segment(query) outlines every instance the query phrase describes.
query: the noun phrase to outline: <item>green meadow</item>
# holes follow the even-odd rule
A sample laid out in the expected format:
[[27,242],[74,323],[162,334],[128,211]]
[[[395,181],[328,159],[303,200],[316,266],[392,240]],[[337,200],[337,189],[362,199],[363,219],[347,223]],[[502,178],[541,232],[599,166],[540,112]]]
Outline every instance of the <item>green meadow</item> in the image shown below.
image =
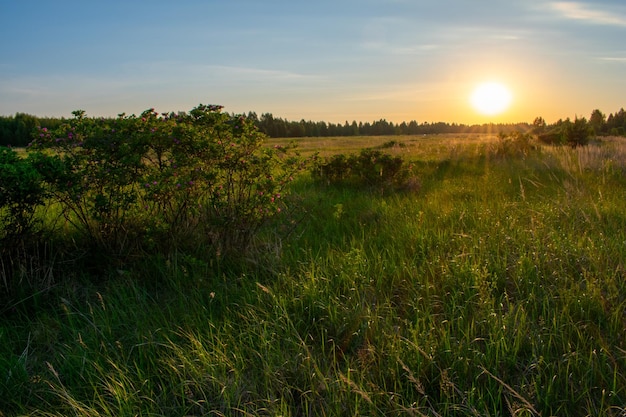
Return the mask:
[[[74,266],[71,255],[55,261],[55,268],[21,262],[21,279],[38,281],[38,292],[15,292],[10,304],[0,308],[0,416],[579,416],[626,416],[626,138],[606,137],[577,148],[541,145],[512,150],[498,135],[450,135],[331,138],[301,138],[296,143],[303,156],[355,154],[368,147],[402,159],[411,173],[403,187],[323,182],[304,169],[285,189],[288,223],[264,222],[249,250],[233,257],[215,255],[200,242],[185,242],[178,251],[145,250],[131,262],[99,268],[96,280],[83,259]],[[287,145],[288,140],[267,139],[268,147]],[[54,219],[53,208],[39,215]]]

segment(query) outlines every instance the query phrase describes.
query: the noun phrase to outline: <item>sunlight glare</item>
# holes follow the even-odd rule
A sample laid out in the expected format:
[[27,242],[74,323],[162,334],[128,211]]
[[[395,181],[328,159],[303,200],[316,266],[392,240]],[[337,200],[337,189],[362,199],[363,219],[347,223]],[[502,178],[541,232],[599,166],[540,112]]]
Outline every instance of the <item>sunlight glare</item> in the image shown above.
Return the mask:
[[505,111],[509,106],[512,100],[512,95],[508,88],[499,83],[493,82],[486,82],[477,86],[470,97],[471,104],[475,110],[482,114],[491,116],[499,114]]

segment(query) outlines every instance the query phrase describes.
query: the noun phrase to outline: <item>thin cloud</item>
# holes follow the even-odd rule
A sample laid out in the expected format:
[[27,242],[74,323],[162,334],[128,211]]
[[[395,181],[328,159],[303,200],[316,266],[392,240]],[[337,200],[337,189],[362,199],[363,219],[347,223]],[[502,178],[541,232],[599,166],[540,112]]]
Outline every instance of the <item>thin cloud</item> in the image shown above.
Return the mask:
[[571,19],[584,21],[595,24],[619,26],[626,26],[626,16],[601,10],[593,5],[577,2],[552,2],[549,7],[565,17]]
[[603,61],[611,62],[626,63],[626,57],[601,57],[603,58],[599,58]]
[[205,79],[208,74],[225,79],[255,81],[285,81],[317,79],[317,76],[285,70],[275,69],[266,69],[249,66],[226,65],[214,64],[189,64],[178,61],[151,61],[145,62],[140,61],[125,64],[122,71],[129,76],[135,76],[132,74],[142,74],[143,79],[154,80],[160,82],[165,82],[169,81],[178,82],[182,79]]
[[384,42],[365,42],[360,45],[362,49],[377,52],[383,52],[392,55],[418,55],[434,51],[440,49],[440,45],[436,44],[406,45],[407,46],[399,45],[395,45]]
[[232,76],[242,76],[247,78],[260,79],[287,80],[305,80],[319,77],[282,70],[271,70],[248,67],[217,65],[210,65],[206,68],[214,70],[222,74],[226,74]]

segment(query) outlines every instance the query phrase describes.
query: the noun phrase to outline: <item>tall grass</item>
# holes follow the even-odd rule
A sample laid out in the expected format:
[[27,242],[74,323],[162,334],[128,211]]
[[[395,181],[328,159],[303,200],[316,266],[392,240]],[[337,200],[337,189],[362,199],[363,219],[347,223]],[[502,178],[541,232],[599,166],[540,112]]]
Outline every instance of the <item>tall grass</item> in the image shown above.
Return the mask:
[[363,188],[319,185],[304,175],[292,185],[292,194],[307,213],[288,237],[274,243],[276,255],[233,266],[195,251],[164,256],[150,255],[131,268],[112,272],[112,277],[98,285],[78,279],[62,281],[43,302],[30,309],[27,302],[5,313],[0,330],[0,409],[6,415],[110,415],[255,415],[312,416],[325,415],[506,416],[567,415],[622,416],[626,411],[626,286],[624,264],[626,257],[626,182],[620,141],[596,144],[584,149],[542,148],[525,156],[501,154],[496,138],[450,142],[408,136],[396,150],[412,160],[420,190],[387,193]]

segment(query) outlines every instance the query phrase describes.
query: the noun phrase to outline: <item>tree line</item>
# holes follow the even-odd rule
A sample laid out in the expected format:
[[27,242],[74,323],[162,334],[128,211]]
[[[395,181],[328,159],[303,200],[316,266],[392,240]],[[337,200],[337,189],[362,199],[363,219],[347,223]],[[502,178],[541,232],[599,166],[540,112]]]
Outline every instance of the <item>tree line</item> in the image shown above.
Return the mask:
[[308,121],[303,119],[299,121],[291,121],[286,119],[274,117],[271,113],[264,113],[259,117],[255,112],[249,112],[247,117],[252,120],[260,131],[271,137],[318,137],[404,135],[439,134],[444,133],[486,133],[503,131],[507,133],[514,131],[528,131],[530,127],[529,123],[468,125],[455,123],[437,122],[431,123],[427,122],[419,123],[415,120],[408,122],[395,123],[382,119],[371,122],[356,121],[340,123],[330,123],[323,121]]
[[[568,120],[560,120],[550,125],[538,116],[533,123],[519,123],[497,124],[489,123],[472,125],[442,122],[426,122],[418,123],[415,119],[408,122],[395,123],[382,119],[371,122],[346,121],[342,124],[307,120],[294,121],[275,116],[271,113],[264,113],[259,116],[256,112],[249,112],[245,117],[255,125],[259,131],[270,137],[289,137],[293,138],[304,137],[361,136],[442,134],[447,133],[499,133],[526,132],[539,129],[548,131],[552,128],[560,126]],[[33,133],[38,126],[55,129],[68,121],[64,118],[41,118],[23,113],[17,113],[13,116],[0,116],[0,145],[21,147],[26,146],[31,142]],[[626,111],[622,107],[619,111],[606,115],[598,109],[592,111],[589,120],[583,118],[592,129],[596,135],[626,135]]]
[[56,129],[67,121],[63,118],[51,118],[47,117],[43,118],[24,113],[17,113],[13,116],[0,116],[0,146],[5,146],[26,147],[33,139],[33,135],[38,126],[46,127],[49,129]]
[[[260,131],[271,137],[311,137],[344,136],[414,135],[456,133],[500,133],[509,134],[515,132],[527,132],[537,128],[537,122],[546,130],[558,127],[569,121],[560,119],[552,125],[546,124],[543,118],[537,117],[533,124],[525,123],[513,123],[499,124],[489,123],[472,125],[441,122],[425,122],[419,123],[415,120],[408,122],[395,123],[382,119],[371,122],[359,122],[329,123],[322,121],[309,121],[305,120],[295,121],[275,117],[270,113],[264,113],[259,117],[255,112],[249,112],[247,117],[252,120]],[[596,109],[592,112],[588,123],[597,135],[624,135],[626,131],[626,112],[622,107],[618,112],[607,115]],[[588,120],[576,117],[577,120]]]

